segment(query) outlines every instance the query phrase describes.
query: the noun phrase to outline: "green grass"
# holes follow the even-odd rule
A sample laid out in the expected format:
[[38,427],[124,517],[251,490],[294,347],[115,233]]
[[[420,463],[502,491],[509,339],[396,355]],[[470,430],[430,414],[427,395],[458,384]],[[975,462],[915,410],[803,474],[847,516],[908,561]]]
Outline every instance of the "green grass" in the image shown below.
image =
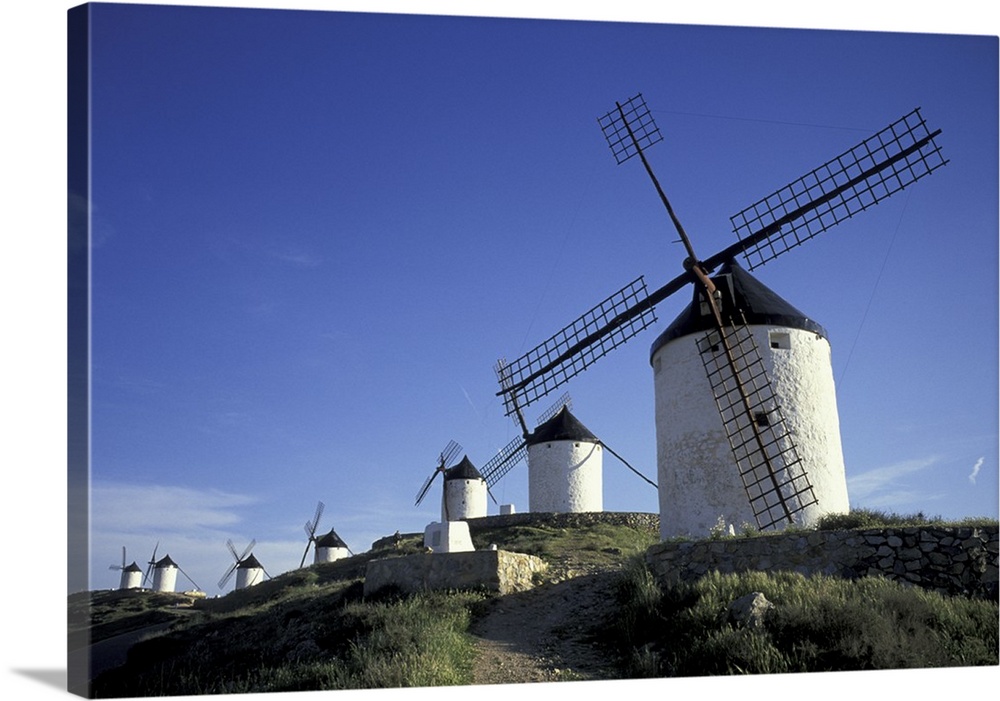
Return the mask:
[[[877,577],[851,581],[823,576],[805,577],[792,573],[710,574],[693,583],[660,587],[643,565],[636,565],[623,576],[619,589],[620,617],[607,636],[621,659],[628,677],[684,676],[948,667],[998,664],[998,611],[996,602],[944,596]],[[730,603],[750,592],[762,592],[773,605],[762,628],[744,627],[730,620],[728,610]]]
[[473,649],[467,634],[471,608],[483,596],[471,593],[434,593],[364,602],[360,598],[359,582],[318,585],[305,584],[286,588],[274,599],[238,609],[200,613],[200,618],[167,634],[141,641],[131,649],[127,666],[100,676],[94,686],[95,696],[104,697],[199,694],[449,685],[470,683]]
[[[945,597],[877,579],[849,581],[782,574],[712,575],[686,586],[661,587],[643,563],[643,553],[658,540],[656,532],[598,523],[587,527],[517,526],[473,532],[474,545],[534,554],[551,564],[547,582],[581,571],[622,568],[616,624],[597,638],[621,658],[621,677],[810,671],[997,664],[997,603]],[[173,621],[172,629],[132,646],[127,664],[96,679],[93,690],[98,698],[281,691],[439,686],[470,683],[474,649],[467,629],[488,594],[469,592],[429,593],[411,596],[362,597],[364,567],[370,559],[422,552],[421,536],[410,534],[400,544],[339,561],[292,571],[256,586],[211,599],[197,600],[148,592],[98,592],[70,596],[71,635],[100,637],[158,622]],[[776,605],[763,630],[752,631],[729,623],[726,612],[731,601],[750,591],[761,591]],[[894,517],[871,512],[851,527],[873,527],[872,519]]]
[[820,518],[815,528],[819,530],[840,530],[882,528],[921,527],[952,527],[998,525],[997,520],[983,517],[973,517],[962,519],[944,519],[939,516],[928,517],[921,512],[914,514],[900,514],[865,508],[856,508],[845,514],[831,514]]
[[[95,679],[94,695],[106,697],[435,686],[470,684],[474,649],[467,631],[474,612],[487,595],[473,592],[428,593],[405,597],[388,594],[366,599],[362,595],[364,567],[369,559],[423,552],[419,536],[406,536],[400,544],[339,561],[292,571],[250,588],[199,601],[167,632],[141,642],[132,647],[127,665]],[[613,565],[644,551],[656,538],[655,534],[624,527],[601,524],[585,528],[517,527],[484,532],[473,537],[477,547],[484,548],[495,542],[501,548],[538,555],[563,571]],[[146,615],[165,603],[149,592],[130,592],[126,600],[134,615]],[[109,617],[121,601],[113,591],[102,605]],[[79,618],[86,611],[85,598],[74,602]]]
[[634,556],[641,555],[650,546],[660,539],[655,532],[604,523],[597,523],[586,527],[572,528],[543,525],[531,526],[513,526],[485,529],[473,534],[474,547],[483,548],[495,543],[501,549],[538,556],[550,565],[550,570],[542,576],[541,581],[560,578],[568,574],[618,567],[623,562]]

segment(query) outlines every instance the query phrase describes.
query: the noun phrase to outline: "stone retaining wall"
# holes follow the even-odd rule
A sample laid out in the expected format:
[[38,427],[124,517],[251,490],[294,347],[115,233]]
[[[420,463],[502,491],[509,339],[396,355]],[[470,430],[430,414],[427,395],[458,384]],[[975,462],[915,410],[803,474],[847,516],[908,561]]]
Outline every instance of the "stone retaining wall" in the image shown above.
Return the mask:
[[546,565],[542,560],[534,556],[500,550],[481,550],[465,552],[443,553],[421,553],[400,557],[384,558],[370,561],[367,566],[363,592],[367,596],[389,586],[393,586],[406,593],[434,590],[480,589],[497,593],[501,595],[529,589],[533,586],[534,574],[545,569]]
[[713,569],[725,573],[748,571],[794,571],[805,575],[822,574],[851,578],[878,575],[949,594],[961,594],[996,599],[998,595],[998,527],[919,527],[840,531],[810,531],[690,541],[667,541],[652,546],[646,553],[647,563],[661,582],[694,580]]

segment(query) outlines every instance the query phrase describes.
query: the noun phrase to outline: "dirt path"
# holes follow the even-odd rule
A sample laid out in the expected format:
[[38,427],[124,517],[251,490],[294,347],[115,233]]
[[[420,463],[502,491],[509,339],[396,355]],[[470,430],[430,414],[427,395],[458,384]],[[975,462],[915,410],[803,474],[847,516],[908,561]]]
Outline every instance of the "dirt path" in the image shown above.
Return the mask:
[[508,684],[530,682],[611,679],[619,678],[614,665],[593,641],[592,631],[612,615],[614,572],[604,572],[579,576],[558,583],[541,585],[530,591],[499,597],[489,603],[484,613],[476,619],[471,629],[480,653],[474,668],[474,684]]

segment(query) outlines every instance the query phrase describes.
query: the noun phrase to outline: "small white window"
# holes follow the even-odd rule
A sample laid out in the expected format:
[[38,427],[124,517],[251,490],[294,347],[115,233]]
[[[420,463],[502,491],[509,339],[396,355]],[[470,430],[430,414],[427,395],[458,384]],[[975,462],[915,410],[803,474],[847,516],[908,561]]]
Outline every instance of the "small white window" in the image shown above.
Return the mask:
[[772,349],[790,350],[790,334],[786,332],[771,331],[769,334],[769,344]]

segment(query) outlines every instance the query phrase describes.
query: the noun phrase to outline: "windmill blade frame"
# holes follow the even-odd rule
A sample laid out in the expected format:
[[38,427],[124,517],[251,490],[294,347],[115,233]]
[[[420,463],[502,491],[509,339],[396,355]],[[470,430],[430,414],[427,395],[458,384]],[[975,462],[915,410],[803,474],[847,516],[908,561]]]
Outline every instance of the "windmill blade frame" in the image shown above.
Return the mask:
[[731,217],[734,232],[740,240],[738,245],[751,271],[757,268],[841,222],[871,207],[948,163],[935,140],[941,129],[931,131],[917,108],[848,150]]
[[506,375],[496,396],[503,396],[506,416],[514,416],[518,407],[515,396],[523,400],[523,406],[527,406],[563,385],[612,350],[625,343],[657,321],[651,294],[647,294],[644,278],[640,276],[611,295],[548,339],[506,366]]
[[444,449],[439,453],[438,464],[435,469],[425,481],[415,497],[415,506],[419,506],[425,497],[429,490],[431,485],[438,475],[444,472],[452,463],[457,455],[462,451],[462,446],[451,439]]
[[[685,271],[648,295],[643,277],[639,277],[509,365],[508,384],[502,383],[497,396],[503,396],[507,415],[514,413],[510,398],[519,394],[525,406],[552,391],[655,322],[655,306],[700,277],[697,272],[711,271],[740,254],[761,259],[749,262],[752,270],[859,212],[870,207],[948,163],[935,140],[942,130],[930,131],[918,108],[834,159],[731,218],[739,241],[701,261],[691,255],[685,262]],[[687,239],[644,156],[643,162],[683,239]],[[816,198],[802,203],[802,193],[809,193]],[[611,132],[619,139],[623,130],[617,127]],[[608,138],[613,151],[622,151]],[[641,149],[636,149],[631,155],[642,155]],[[615,156],[620,163],[628,159]],[[881,153],[882,161],[873,160]]]
[[[527,457],[527,441],[528,435],[526,431],[522,436],[512,440],[499,451],[480,471],[487,485],[488,490],[496,484],[512,469]],[[569,393],[564,392],[559,399],[541,414],[536,422],[536,427],[555,416],[564,406],[568,408],[572,406],[572,400]],[[506,382],[503,376],[504,364],[502,360],[497,363],[496,369],[502,385]]]
[[765,530],[782,523],[793,524],[797,515],[818,502],[808,475],[804,469],[756,344],[747,325],[732,318],[729,324],[708,332],[698,340],[697,345],[738,471],[759,529]]
[[124,571],[127,566],[127,562],[126,547],[122,545],[122,563],[120,567],[116,565],[110,565],[109,568],[111,570],[117,570]]
[[147,581],[152,582],[152,574],[156,560],[156,555],[158,548],[159,542],[157,542],[150,558],[147,564],[147,568],[142,581],[144,588],[147,582]]
[[525,459],[527,452],[527,446],[524,437],[517,437],[504,446],[480,471],[489,489],[497,483],[515,466]]
[[303,555],[299,566],[300,570],[304,566],[306,558],[308,555],[309,548],[315,539],[315,534],[318,527],[320,518],[325,509],[325,505],[322,501],[318,501],[314,517],[311,521],[307,521],[304,528],[307,537],[307,541]]
[[238,566],[238,562],[230,566],[225,573],[220,579],[218,583],[218,588],[223,589],[226,585],[232,576],[235,572]]
[[257,542],[253,538],[244,550],[242,554],[238,554],[235,545],[231,539],[227,539],[226,543],[227,547],[234,559],[234,562],[219,581],[218,586],[221,590],[226,584],[235,572],[240,564],[250,553]]

